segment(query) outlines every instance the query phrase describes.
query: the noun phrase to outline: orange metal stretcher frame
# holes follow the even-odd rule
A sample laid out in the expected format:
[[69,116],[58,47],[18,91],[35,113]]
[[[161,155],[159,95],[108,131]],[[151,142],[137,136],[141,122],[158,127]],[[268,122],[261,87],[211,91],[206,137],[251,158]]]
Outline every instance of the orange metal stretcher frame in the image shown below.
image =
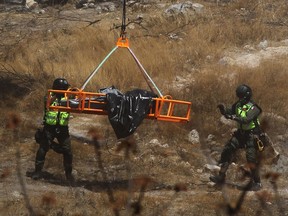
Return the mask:
[[[48,98],[46,106],[47,110],[56,110],[69,112],[82,113],[103,115],[107,115],[107,111],[103,109],[99,108],[93,108],[93,105],[97,107],[101,106],[105,106],[105,102],[101,102],[94,99],[106,95],[102,93],[98,93],[86,92],[80,89],[73,90],[62,91],[60,90],[48,90]],[[162,93],[160,98],[152,98],[155,102],[155,107],[150,109],[150,113],[145,118],[151,119],[155,119],[163,121],[176,122],[188,122],[190,119],[191,105],[193,104],[190,102],[178,100],[173,100],[171,96],[162,96]],[[60,93],[64,94],[67,99],[67,102],[65,106],[58,106],[51,105],[53,102],[53,97],[50,96],[54,93]],[[129,42],[128,38],[124,37],[119,37],[116,44],[117,47],[130,49],[129,46]],[[70,98],[77,98],[78,105],[71,108]],[[175,112],[175,106],[182,108],[181,114]]]
[[[65,105],[51,105],[53,102],[53,96],[48,96],[47,101],[46,108],[50,110],[70,112],[79,113],[94,114],[103,115],[107,115],[107,111],[102,108],[93,108],[93,106],[104,107],[106,103],[95,100],[97,98],[106,95],[102,93],[85,92],[80,90],[78,91],[74,91],[66,90],[68,91],[54,90],[48,90],[48,95],[52,95],[56,93],[64,94],[67,101]],[[153,98],[155,105],[153,109],[151,108],[149,113],[145,118],[173,122],[188,122],[190,118],[191,102],[177,100],[173,100],[170,96],[166,96],[162,98]],[[183,110],[182,110],[181,114],[175,114],[174,110],[175,106],[181,106]],[[77,106],[71,107],[71,99],[77,100]]]

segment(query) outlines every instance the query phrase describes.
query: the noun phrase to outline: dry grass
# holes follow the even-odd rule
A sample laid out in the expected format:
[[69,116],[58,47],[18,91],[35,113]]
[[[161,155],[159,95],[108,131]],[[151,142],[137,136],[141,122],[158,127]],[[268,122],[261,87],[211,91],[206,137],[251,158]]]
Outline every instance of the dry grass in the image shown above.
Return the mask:
[[[147,19],[146,24],[148,31],[144,30],[139,26],[129,32],[131,36],[131,47],[151,76],[164,92],[168,92],[169,86],[162,86],[163,78],[169,83],[176,75],[185,72],[184,65],[188,63],[188,67],[201,69],[215,63],[223,53],[225,49],[256,43],[264,39],[276,41],[284,39],[288,31],[270,22],[270,14],[276,20],[288,18],[282,13],[283,3],[276,4],[271,1],[264,4],[253,1],[237,2],[229,4],[230,7],[217,7],[219,11],[215,13],[215,6],[207,7],[207,11],[213,10],[214,13],[190,17],[188,21],[183,18],[176,17],[172,20],[164,19],[158,15]],[[18,45],[16,51],[9,59],[8,64],[12,64],[16,71],[32,74],[37,80],[42,73],[50,75],[46,82],[51,82],[53,77],[62,76],[67,77],[73,85],[80,86],[86,78],[96,67],[114,46],[118,33],[118,29],[111,31],[107,25],[99,32],[99,26],[87,27],[79,26],[75,28],[67,28],[59,30],[50,29],[30,35]],[[118,50],[105,64],[86,89],[93,91],[113,84],[118,88],[126,92],[128,86],[132,88],[136,87],[147,88],[136,65],[127,50]],[[241,7],[253,12],[253,17],[248,20],[243,20],[243,14],[241,14]],[[166,38],[169,33],[174,33],[184,39],[179,41],[170,41]],[[213,59],[207,62],[207,56]]]
[[[208,70],[196,75],[197,83],[193,83],[190,87],[191,96],[191,100],[193,103],[193,110],[196,115],[191,117],[196,125],[201,124],[202,128],[201,130],[208,131],[216,130],[213,122],[217,122],[217,120],[220,116],[216,107],[218,103],[223,103],[227,105],[232,105],[233,102],[237,100],[234,93],[236,88],[239,84],[245,83],[253,87],[253,97],[257,103],[261,106],[264,112],[269,113],[273,113],[282,116],[287,112],[288,107],[286,102],[288,99],[285,93],[287,86],[286,81],[288,77],[287,68],[288,65],[285,59],[278,59],[264,62],[258,67],[254,69],[249,69],[225,67],[218,65],[214,65],[214,67],[205,69]],[[208,122],[207,128],[205,128],[205,122]],[[278,100],[274,100],[276,96]]]

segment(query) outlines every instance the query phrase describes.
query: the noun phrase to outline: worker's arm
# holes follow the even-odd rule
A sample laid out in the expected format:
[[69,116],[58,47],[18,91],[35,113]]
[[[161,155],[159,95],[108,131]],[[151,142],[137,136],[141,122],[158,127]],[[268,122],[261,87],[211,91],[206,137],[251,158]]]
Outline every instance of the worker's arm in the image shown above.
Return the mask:
[[227,118],[229,118],[231,116],[236,114],[235,112],[236,108],[236,104],[233,104],[230,108],[226,108],[223,104],[219,104],[217,107],[222,115],[223,115]]

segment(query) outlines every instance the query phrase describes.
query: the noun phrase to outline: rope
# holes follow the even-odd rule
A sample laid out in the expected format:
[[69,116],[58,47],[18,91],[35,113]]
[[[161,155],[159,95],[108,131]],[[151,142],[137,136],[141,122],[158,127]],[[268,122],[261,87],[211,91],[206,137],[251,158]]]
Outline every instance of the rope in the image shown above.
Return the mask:
[[[160,96],[161,97],[163,97],[162,93],[160,91],[156,85],[146,71],[131,49],[128,47],[127,47],[129,51],[133,57],[139,67],[144,78],[152,92],[155,92],[153,91],[153,87],[154,87]],[[88,83],[92,78],[98,71],[106,61],[114,52],[118,47],[117,45],[103,60],[98,66],[89,76],[84,83],[81,88],[81,90],[85,90],[84,89]],[[121,36],[123,40],[124,39],[126,38],[126,0],[123,0],[123,9],[122,20],[121,31],[120,38]],[[153,86],[151,86],[152,83]]]
[[85,90],[84,89],[93,76],[96,74],[101,67],[106,61],[114,52],[118,47],[117,45],[116,47],[111,50],[113,51],[110,51],[110,52],[102,61],[98,66],[89,76],[84,83],[81,88],[81,90]]
[[[164,96],[162,94],[154,82],[148,74],[140,62],[137,58],[136,56],[130,48],[128,47],[129,52],[130,52],[137,64],[141,69],[141,71],[147,83],[152,91],[154,92],[153,89],[150,84],[151,83],[152,83],[152,84],[157,91],[161,98],[162,97]],[[149,80],[146,79],[148,78]],[[150,83],[149,82],[150,80]]]

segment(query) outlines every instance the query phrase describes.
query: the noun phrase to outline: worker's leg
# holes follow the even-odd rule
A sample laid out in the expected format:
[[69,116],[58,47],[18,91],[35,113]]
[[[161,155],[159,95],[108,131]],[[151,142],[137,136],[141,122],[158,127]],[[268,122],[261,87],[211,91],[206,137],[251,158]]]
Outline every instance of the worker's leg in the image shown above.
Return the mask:
[[258,190],[262,187],[260,175],[260,162],[258,156],[259,153],[254,139],[252,137],[247,141],[246,148],[246,156],[247,162],[249,166],[251,173],[251,177],[253,181],[253,183],[251,187],[251,190]]
[[233,158],[237,149],[239,148],[239,142],[238,140],[234,135],[228,142],[225,146],[221,154],[221,158],[219,162],[220,166],[220,170],[218,175],[210,177],[210,180],[216,183],[224,183],[226,177],[226,173]]
[[63,155],[63,164],[65,172],[65,173],[67,180],[73,180],[72,171],[72,166],[73,156],[71,146],[71,141],[70,136],[68,130],[65,130],[58,138],[59,143],[61,147],[61,152]]
[[32,173],[32,178],[36,180],[40,178],[41,178],[41,172],[44,166],[45,158],[48,151],[49,151],[51,140],[53,140],[53,136],[47,131],[44,130],[44,134],[45,134],[39,144],[39,147],[36,154],[35,165],[35,170],[33,174]]

